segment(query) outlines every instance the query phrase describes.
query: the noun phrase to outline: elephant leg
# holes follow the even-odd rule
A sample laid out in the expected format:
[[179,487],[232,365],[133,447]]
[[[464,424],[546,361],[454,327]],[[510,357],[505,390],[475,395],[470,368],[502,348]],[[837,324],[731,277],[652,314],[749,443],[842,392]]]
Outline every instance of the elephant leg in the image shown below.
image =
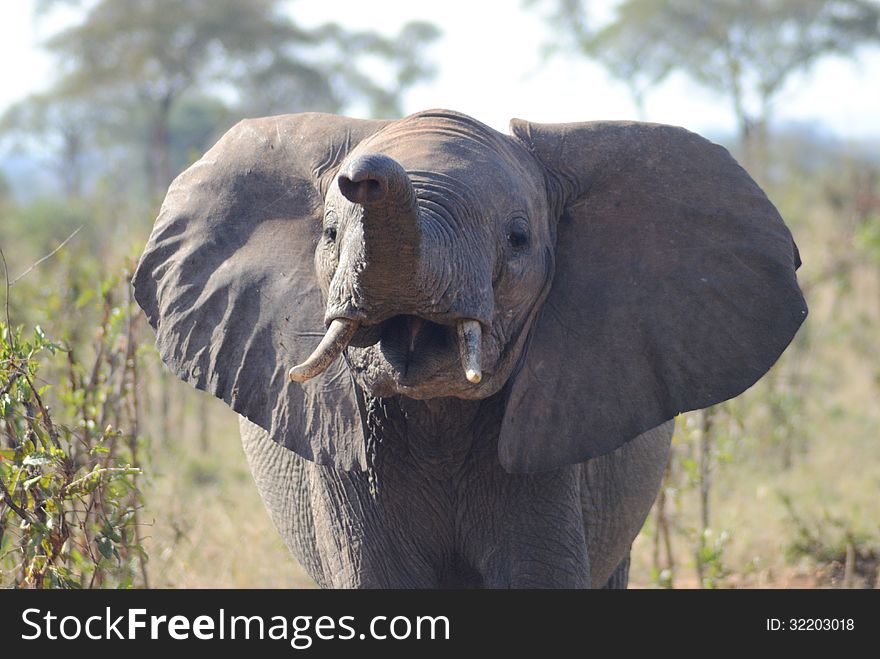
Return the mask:
[[467,548],[466,560],[482,577],[481,586],[487,588],[589,588],[591,584],[591,567],[587,549],[580,496],[580,467],[574,466],[540,474],[514,475],[504,473],[493,454],[486,452],[485,460],[492,465],[475,474],[463,499],[465,507],[458,533],[459,545]]
[[[392,492],[371,490],[369,473],[353,471],[346,472],[309,464],[311,475],[311,495],[316,547],[323,571],[328,577],[329,585],[334,588],[436,588],[438,584],[437,566],[439,562],[440,543],[429,533],[436,523],[423,509],[411,508],[416,497],[411,495],[401,497],[393,495],[401,486],[404,492],[416,491],[398,483],[390,483]],[[421,525],[427,526],[429,532],[425,533]]]
[[608,581],[603,587],[603,589],[626,589],[628,584],[630,561],[630,553],[628,552],[625,557],[615,569]]
[[438,585],[436,571],[424,548],[438,545],[431,542],[420,542],[411,522],[414,514],[399,502],[376,500],[371,493],[368,474],[361,472],[346,472],[316,465],[272,441],[264,430],[242,417],[240,423],[242,443],[258,489],[274,525],[292,554],[320,587],[327,588],[434,588]]
[[628,555],[633,541],[641,529],[652,507],[661,484],[675,423],[670,421],[644,433],[610,454],[593,459],[581,465],[582,483],[581,492],[584,522],[593,576],[593,587],[600,588],[610,581],[615,571]]
[[550,537],[526,536],[516,542],[506,554],[509,561],[506,569],[500,572],[493,570],[484,580],[484,588],[535,589],[581,589],[590,588],[592,582],[589,561],[583,541],[573,543],[570,534],[563,533]]
[[291,553],[320,587],[327,587],[329,583],[318,557],[317,545],[312,522],[311,501],[309,495],[308,463],[291,451],[272,441],[264,429],[239,416],[240,431],[243,448],[259,493],[274,525]]

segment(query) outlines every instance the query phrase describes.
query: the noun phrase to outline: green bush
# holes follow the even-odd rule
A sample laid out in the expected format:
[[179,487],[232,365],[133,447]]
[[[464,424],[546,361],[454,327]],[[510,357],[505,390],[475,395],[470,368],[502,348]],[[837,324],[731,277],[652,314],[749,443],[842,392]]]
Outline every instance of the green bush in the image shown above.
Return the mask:
[[137,322],[126,276],[102,282],[90,297],[101,318],[89,334],[92,344],[78,346],[52,341],[38,324],[30,329],[12,323],[9,314],[9,278],[7,274],[5,315],[0,323],[0,586],[35,588],[122,587],[147,586],[146,556],[142,548],[139,512],[142,503],[138,485],[141,444],[137,397],[139,362],[134,334]]

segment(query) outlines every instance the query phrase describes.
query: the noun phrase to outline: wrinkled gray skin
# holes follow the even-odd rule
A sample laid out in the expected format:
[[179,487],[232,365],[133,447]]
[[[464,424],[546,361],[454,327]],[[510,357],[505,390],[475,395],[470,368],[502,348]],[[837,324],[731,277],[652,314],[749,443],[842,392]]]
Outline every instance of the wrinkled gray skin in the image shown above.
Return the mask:
[[[673,425],[672,421],[633,440],[614,453],[561,469],[534,475],[506,473],[498,463],[496,446],[500,407],[499,401],[414,400],[403,397],[392,399],[390,449],[375,474],[355,471],[345,472],[314,464],[274,443],[263,429],[241,418],[242,443],[263,501],[288,548],[320,586],[339,588],[435,588],[439,587],[534,588],[584,588],[605,586],[614,575],[613,587],[626,587],[630,544],[638,533],[655,498],[666,462]],[[371,476],[378,479],[377,494],[371,494]],[[403,414],[407,414],[408,433],[401,428]]]
[[[312,113],[242,122],[172,186],[134,280],[136,297],[156,329],[160,355],[181,378],[222,398],[240,413],[243,446],[267,510],[291,551],[316,581],[324,587],[626,587],[630,547],[659,489],[676,414],[726,400],[749,387],[776,361],[807,313],[794,274],[800,260],[790,235],[772,205],[726,151],[680,128],[622,122],[546,125],[515,121],[508,137],[456,112],[430,111],[395,122],[365,122]],[[307,359],[328,326],[349,332]],[[466,327],[478,329],[474,345],[461,338]]]

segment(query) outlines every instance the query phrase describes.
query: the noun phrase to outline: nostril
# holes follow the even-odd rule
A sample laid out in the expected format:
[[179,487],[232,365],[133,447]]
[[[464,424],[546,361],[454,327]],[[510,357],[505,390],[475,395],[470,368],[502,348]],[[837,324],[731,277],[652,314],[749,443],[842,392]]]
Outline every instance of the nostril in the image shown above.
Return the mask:
[[338,184],[341,192],[348,200],[358,204],[373,203],[380,201],[385,197],[387,190],[387,184],[383,179],[368,177],[355,181],[344,175],[338,176]]

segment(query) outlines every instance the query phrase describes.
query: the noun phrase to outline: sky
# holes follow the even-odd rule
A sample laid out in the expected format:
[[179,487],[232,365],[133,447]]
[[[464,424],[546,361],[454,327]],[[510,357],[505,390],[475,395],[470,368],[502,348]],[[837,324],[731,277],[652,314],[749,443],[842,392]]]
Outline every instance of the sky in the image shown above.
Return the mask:
[[[440,107],[464,112],[504,132],[512,116],[540,122],[583,121],[597,119],[642,119],[680,125],[699,132],[714,134],[733,132],[735,123],[726,100],[701,89],[681,77],[673,77],[648,96],[644,116],[639,115],[624,86],[608,77],[600,66],[575,55],[542,59],[541,48],[553,38],[536,11],[523,9],[521,0],[447,0],[443,3],[390,0],[367,2],[356,0],[299,0],[291,4],[293,15],[301,24],[314,25],[332,20],[352,29],[372,29],[389,35],[409,20],[426,20],[439,26],[444,36],[428,51],[440,68],[436,79],[412,89],[403,100],[406,113]],[[776,120],[821,124],[823,129],[842,139],[880,138],[880,50],[866,52],[858,63],[837,59],[826,59],[807,75],[791,81],[774,108]],[[35,22],[32,17],[33,0],[0,0],[0,112],[17,100],[47,87],[52,81],[52,61],[39,47],[40,41],[51,34],[63,20]],[[593,0],[601,15],[610,15],[615,0]]]

